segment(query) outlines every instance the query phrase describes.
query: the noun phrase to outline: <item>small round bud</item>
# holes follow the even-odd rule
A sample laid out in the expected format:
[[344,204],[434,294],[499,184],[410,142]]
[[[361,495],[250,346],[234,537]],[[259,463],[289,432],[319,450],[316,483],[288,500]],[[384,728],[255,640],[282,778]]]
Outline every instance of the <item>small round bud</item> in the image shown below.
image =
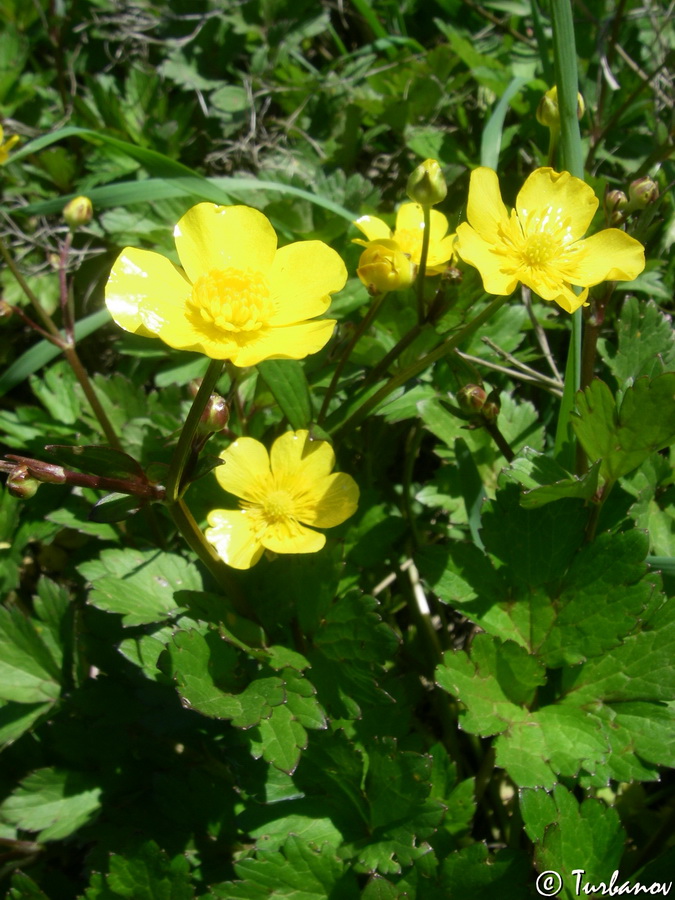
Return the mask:
[[7,478],[6,486],[8,491],[11,495],[24,500],[31,499],[37,491],[41,482],[32,476],[26,466],[17,466]]
[[457,395],[457,401],[462,411],[473,415],[481,412],[487,399],[487,395],[485,391],[481,386],[473,384],[468,384],[461,388]]
[[401,250],[396,242],[392,240],[382,240],[365,243],[366,248],[362,254],[357,269],[357,275],[372,296],[409,287],[414,280],[416,273],[416,268],[410,257]]
[[[557,86],[553,86],[542,97],[538,105],[536,116],[538,122],[550,129],[559,129],[560,125],[560,112],[559,108]],[[579,92],[577,95],[577,119],[581,119],[585,110],[585,104],[582,96]]]
[[74,230],[89,223],[93,216],[93,209],[92,204],[89,198],[85,196],[79,196],[72,199],[64,208],[62,213],[64,219],[70,228]]
[[201,416],[198,428],[198,432],[205,432],[209,434],[220,431],[226,426],[229,418],[229,408],[224,398],[216,393],[212,393]]
[[424,206],[433,206],[443,201],[447,194],[447,185],[439,163],[433,159],[427,159],[414,170],[409,177],[406,189],[407,196],[414,202]]
[[644,176],[633,181],[629,186],[629,192],[630,204],[633,209],[643,209],[650,204],[655,202],[659,196],[659,190],[657,185],[652,178],[648,176]]
[[604,207],[607,219],[609,224],[614,226],[622,224],[626,219],[629,205],[628,199],[623,191],[616,189],[606,192],[604,200]]
[[14,311],[13,307],[4,300],[0,300],[0,318],[9,318],[13,315]]
[[498,418],[500,411],[500,406],[498,402],[488,399],[483,406],[480,413],[482,418],[489,422],[494,422]]

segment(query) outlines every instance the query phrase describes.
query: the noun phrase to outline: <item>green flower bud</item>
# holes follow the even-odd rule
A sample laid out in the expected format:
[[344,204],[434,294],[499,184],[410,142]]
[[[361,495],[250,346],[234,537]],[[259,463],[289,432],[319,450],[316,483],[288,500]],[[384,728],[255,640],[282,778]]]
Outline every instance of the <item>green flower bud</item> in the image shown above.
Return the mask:
[[[557,86],[554,86],[543,95],[538,105],[536,116],[538,122],[550,129],[559,129],[560,125],[560,115],[557,91]],[[584,114],[585,106],[582,95],[578,92],[577,97],[577,118],[580,120]]]
[[460,407],[463,412],[474,415],[481,412],[483,408],[487,398],[486,392],[481,386],[473,384],[467,384],[457,394],[457,400]]
[[415,278],[416,268],[410,257],[401,250],[394,240],[383,240],[369,242],[361,256],[357,270],[357,275],[372,296],[409,287]]
[[24,500],[31,499],[37,491],[41,482],[32,476],[26,466],[17,466],[7,478],[6,486],[8,491],[11,495]]
[[85,196],[79,196],[72,199],[64,208],[62,213],[65,220],[71,230],[75,230],[80,227],[89,223],[93,216],[93,209],[92,204],[89,198]]
[[409,177],[406,190],[407,196],[414,202],[424,206],[433,206],[443,201],[447,194],[447,185],[439,164],[435,159],[427,159],[414,170]]
[[643,209],[650,204],[656,201],[659,196],[659,190],[657,185],[652,178],[648,176],[644,176],[633,181],[629,187],[629,195],[631,208],[636,209]]
[[606,192],[604,200],[604,207],[608,223],[615,226],[625,223],[629,205],[628,199],[623,191],[616,189]]

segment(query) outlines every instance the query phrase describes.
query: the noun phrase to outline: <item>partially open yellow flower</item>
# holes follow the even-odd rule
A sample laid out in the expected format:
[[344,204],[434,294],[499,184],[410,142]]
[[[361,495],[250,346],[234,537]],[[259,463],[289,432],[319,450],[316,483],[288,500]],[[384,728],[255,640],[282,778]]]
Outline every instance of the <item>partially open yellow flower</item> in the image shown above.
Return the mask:
[[[393,240],[401,251],[409,256],[413,263],[419,265],[421,256],[424,224],[422,207],[416,203],[404,203],[398,210],[394,232],[382,219],[366,215],[359,218],[354,224],[371,241]],[[449,226],[447,218],[441,212],[431,209],[430,214],[430,235],[426,274],[431,275],[442,273],[452,259],[455,234],[447,234]],[[368,242],[355,238],[355,243],[368,247]]]
[[0,128],[0,166],[7,162],[11,150],[20,139],[18,135],[14,135],[8,138],[6,142],[4,139],[4,131],[1,125]]
[[157,337],[174,348],[201,352],[214,359],[228,359],[238,367],[250,366],[271,358],[301,359],[321,349],[330,339],[336,321],[328,319],[315,320],[330,306],[330,295],[344,287],[348,273],[339,255],[322,241],[301,241],[277,249],[277,237],[268,219],[260,211],[244,206],[220,206],[210,203],[201,203],[191,208],[180,220],[173,231],[181,269],[156,252],[125,247],[114,264],[106,288],[106,303],[115,322],[127,331]]
[[[545,300],[554,301],[570,314],[586,302],[589,287],[606,280],[630,281],[639,275],[645,265],[644,248],[639,242],[619,229],[609,228],[582,240],[598,206],[598,201],[589,185],[567,172],[559,173],[550,168],[538,168],[527,178],[516,199],[516,209],[509,214],[502,201],[497,176],[491,168],[479,167],[471,173],[467,212],[468,222],[459,225],[457,231],[457,252],[462,259],[480,271],[486,293],[508,296],[520,281]],[[573,285],[584,288],[578,296],[573,290]]]
[[370,242],[364,242],[366,248],[361,256],[357,270],[357,275],[372,295],[403,289],[409,287],[415,279],[416,267],[408,255],[402,252],[394,240],[379,240]]
[[238,439],[220,454],[225,464],[215,470],[218,481],[225,490],[241,498],[239,510],[215,509],[208,516],[209,527],[204,534],[225,562],[234,568],[247,569],[257,562],[265,549],[281,554],[311,553],[319,551],[325,545],[325,535],[305,526],[328,528],[341,524],[356,511],[360,491],[352,477],[343,473],[331,473],[336,459],[328,441],[310,441],[308,430],[284,433],[275,441],[269,455],[265,447],[255,439],[244,437]]

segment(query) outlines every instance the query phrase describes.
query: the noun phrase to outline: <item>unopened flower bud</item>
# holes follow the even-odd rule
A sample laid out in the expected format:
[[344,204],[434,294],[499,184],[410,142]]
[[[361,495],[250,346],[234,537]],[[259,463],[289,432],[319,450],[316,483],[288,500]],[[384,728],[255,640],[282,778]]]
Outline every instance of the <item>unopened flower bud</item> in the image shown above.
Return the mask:
[[481,413],[487,398],[486,392],[481,386],[473,384],[467,384],[457,392],[457,401],[463,412],[471,414]]
[[630,204],[633,209],[643,209],[650,204],[656,201],[659,196],[659,190],[657,185],[652,178],[648,176],[644,176],[633,181],[629,187],[629,192]]
[[414,202],[424,206],[433,206],[443,201],[447,194],[447,185],[439,163],[433,159],[427,159],[414,170],[409,177],[406,190],[408,197]]
[[10,318],[14,312],[13,307],[4,300],[0,300],[0,318]]
[[623,191],[615,189],[605,193],[604,203],[604,207],[608,223],[613,226],[621,225],[626,219],[627,214],[629,210],[629,204],[628,199]]
[[91,221],[93,214],[93,209],[92,204],[89,198],[85,196],[79,196],[72,199],[63,209],[63,218],[72,230],[76,229],[87,224]]
[[11,495],[24,500],[31,499],[37,491],[40,485],[40,481],[33,477],[26,466],[17,466],[7,478],[6,486],[8,491]]
[[496,400],[488,399],[483,406],[480,412],[482,418],[489,422],[494,422],[498,418],[500,411],[500,405]]
[[[553,86],[542,97],[538,105],[536,116],[538,122],[543,125],[551,129],[559,129],[560,125],[560,114],[557,90],[557,86]],[[580,120],[584,114],[585,106],[582,95],[578,92],[577,97],[577,118]]]
[[371,295],[375,295],[409,287],[415,278],[416,268],[408,255],[403,252],[395,241],[387,239],[369,242],[361,256],[357,270],[358,277],[367,288]]
[[212,393],[201,416],[198,428],[198,432],[211,434],[222,430],[228,422],[229,416],[229,408],[224,398],[216,393]]

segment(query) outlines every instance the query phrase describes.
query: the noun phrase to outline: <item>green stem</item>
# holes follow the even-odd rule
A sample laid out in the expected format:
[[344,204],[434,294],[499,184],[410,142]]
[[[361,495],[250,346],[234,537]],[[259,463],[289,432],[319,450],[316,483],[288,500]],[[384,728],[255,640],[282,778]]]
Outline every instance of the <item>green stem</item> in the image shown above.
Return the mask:
[[387,294],[383,293],[374,298],[366,314],[356,328],[338,363],[323,400],[317,421],[320,425],[324,419],[333,396],[341,374],[355,347],[360,339],[374,321]]
[[184,424],[170,463],[166,487],[166,496],[167,502],[170,506],[176,502],[180,496],[184,487],[182,483],[187,461],[191,454],[194,439],[201,416],[221,374],[223,364],[223,360],[211,360]]
[[417,301],[418,323],[421,327],[425,320],[424,297],[424,291],[430,235],[430,215],[431,207],[427,205],[422,205],[423,215],[423,225],[422,246],[419,266],[417,276]]
[[103,408],[99,400],[92,383],[73,346],[65,346],[62,350],[78,381],[97,419],[110,446],[118,450],[123,449],[115,430]]
[[342,436],[357,425],[374,409],[378,406],[395,390],[437,361],[451,352],[483,324],[492,317],[505,302],[508,297],[498,296],[479,315],[456,334],[429,353],[395,375],[378,391],[366,400],[336,430],[335,437]]
[[373,384],[388,370],[390,366],[413,342],[421,332],[423,326],[417,324],[410,329],[373,369],[368,375],[362,384],[363,389]]
[[[576,47],[571,0],[552,0],[551,8],[552,18],[554,59],[560,118],[560,146],[561,168],[583,180],[584,172],[577,106],[578,84]],[[572,333],[565,375],[565,381],[558,419],[555,446],[556,457],[571,470],[575,464],[575,439],[569,427],[569,416],[574,404],[574,397],[580,386],[581,375],[582,314],[580,308],[572,316]]]
[[237,613],[256,622],[256,617],[239,585],[226,565],[218,555],[212,545],[208,543],[187,506],[181,498],[168,505],[169,512],[176,526],[186,542],[204,564],[225,592]]
[[122,449],[121,443],[98,398],[89,377],[76,352],[74,345],[74,337],[71,329],[66,326],[66,334],[65,339],[51,317],[44,309],[40,301],[26,281],[13,260],[2,238],[0,238],[0,252],[12,274],[28,299],[45,327],[48,339],[62,350],[78,381],[110,446],[118,450]]
[[9,252],[2,238],[0,238],[0,252],[12,274],[15,279],[32,305],[47,331],[56,339],[55,341],[62,349],[65,345],[65,342],[59,330],[51,317],[44,309],[40,301],[28,284],[19,270]]

